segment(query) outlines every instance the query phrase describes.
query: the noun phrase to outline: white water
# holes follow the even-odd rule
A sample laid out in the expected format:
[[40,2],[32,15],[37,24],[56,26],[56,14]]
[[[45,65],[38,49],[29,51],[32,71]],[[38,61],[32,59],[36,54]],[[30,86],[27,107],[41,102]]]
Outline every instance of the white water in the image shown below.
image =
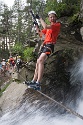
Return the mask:
[[83,84],[83,59],[80,60],[80,61],[75,64],[73,69],[71,71],[71,80],[70,78],[71,84],[77,84],[75,83],[79,84],[79,82]]
[[[64,114],[60,115],[58,115],[55,111],[55,115],[50,114],[52,115],[50,115],[49,111],[46,111],[47,113],[44,113],[45,111],[44,112],[42,111],[41,107],[37,109],[36,104],[35,107],[33,103],[33,107],[29,102],[27,105],[26,101],[22,106],[17,109],[16,109],[13,111],[8,112],[0,118],[0,125],[83,125],[83,120],[76,116],[71,115],[73,114],[62,115]],[[80,61],[82,62],[78,62],[80,63],[76,65],[76,66],[72,71],[73,76],[72,74],[73,79],[71,78],[73,82],[72,83],[76,84],[74,83],[78,81],[78,78],[81,83],[83,82],[83,61]],[[82,98],[83,92],[81,95],[81,99],[80,97],[79,101],[78,105],[79,104],[78,108],[76,112],[77,112],[83,116],[83,96]],[[47,105],[43,105],[44,109],[46,106]]]
[[[83,120],[80,120],[82,119],[75,117],[73,120],[73,118],[69,116],[65,116],[59,117],[58,116],[54,117],[50,117],[50,115],[47,115],[47,116],[42,113],[43,112],[36,110],[38,111],[35,111],[35,107],[28,107],[28,108],[25,112],[24,106],[25,106],[24,104],[21,108],[14,112],[9,112],[5,114],[5,115],[1,117],[0,121],[0,125],[34,125],[32,124],[37,125],[83,125]],[[79,111],[80,109],[79,113],[83,115],[83,109],[82,111],[83,102],[81,102],[79,106]]]

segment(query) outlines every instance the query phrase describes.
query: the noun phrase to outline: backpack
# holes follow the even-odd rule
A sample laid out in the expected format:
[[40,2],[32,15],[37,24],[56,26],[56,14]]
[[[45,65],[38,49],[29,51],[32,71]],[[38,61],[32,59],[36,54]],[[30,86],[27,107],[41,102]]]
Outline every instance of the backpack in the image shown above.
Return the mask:
[[21,59],[17,59],[17,63],[20,63],[21,61]]

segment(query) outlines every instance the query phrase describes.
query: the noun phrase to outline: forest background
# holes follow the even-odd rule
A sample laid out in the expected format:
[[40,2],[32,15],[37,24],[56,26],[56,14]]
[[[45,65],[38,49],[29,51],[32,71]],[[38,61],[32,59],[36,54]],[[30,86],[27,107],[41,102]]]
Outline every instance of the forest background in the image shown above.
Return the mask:
[[[13,6],[10,8],[5,4],[1,2],[0,5],[0,61],[4,56],[4,58],[8,58],[11,55],[13,55],[17,53],[20,54],[23,59],[24,60],[26,61],[31,59],[32,58],[33,58],[32,52],[34,48],[34,46],[30,43],[36,44],[36,41],[39,41],[39,39],[36,32],[35,33],[35,28],[34,28],[32,16],[30,14],[30,9],[32,9],[34,13],[34,14],[38,14],[48,23],[47,15],[48,11],[53,10],[55,10],[58,16],[58,19],[60,19],[64,17],[68,18],[67,19],[68,24],[70,25],[74,24],[81,27],[83,21],[80,16],[81,7],[81,3],[83,3],[83,1],[81,0],[63,0],[59,1],[55,0],[46,0],[48,1],[40,0],[27,0],[26,3],[26,7],[22,2],[21,0],[15,0]],[[41,29],[41,26],[40,27]],[[77,27],[76,28],[77,30]]]

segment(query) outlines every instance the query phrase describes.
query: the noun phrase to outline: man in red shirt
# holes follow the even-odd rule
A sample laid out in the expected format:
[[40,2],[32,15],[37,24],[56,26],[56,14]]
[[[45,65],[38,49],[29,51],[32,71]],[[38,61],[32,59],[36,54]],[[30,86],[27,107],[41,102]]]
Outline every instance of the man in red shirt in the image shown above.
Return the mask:
[[[54,51],[54,44],[56,44],[56,41],[60,31],[60,26],[62,25],[58,22],[56,22],[57,18],[57,15],[55,11],[51,11],[49,12],[48,13],[48,20],[49,18],[50,25],[47,25],[42,18],[41,18],[37,15],[36,14],[36,18],[39,19],[41,24],[44,29],[40,32],[38,33],[42,34],[41,33],[45,35],[45,39],[43,43],[40,51],[39,56],[37,60],[35,71],[33,79],[30,83],[30,86],[36,89],[39,89],[37,88],[41,89],[40,88],[39,86],[41,82],[41,80],[43,76],[44,69],[44,65],[45,61],[50,54]],[[38,31],[38,28],[37,29]]]

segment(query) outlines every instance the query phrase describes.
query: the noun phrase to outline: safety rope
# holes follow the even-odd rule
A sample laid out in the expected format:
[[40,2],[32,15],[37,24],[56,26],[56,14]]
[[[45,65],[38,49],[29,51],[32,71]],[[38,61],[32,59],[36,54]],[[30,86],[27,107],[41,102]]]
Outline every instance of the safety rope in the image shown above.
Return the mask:
[[73,110],[61,103],[53,99],[40,91],[37,90],[40,94],[44,96],[58,105],[64,108],[65,109],[70,113],[82,119],[83,121],[83,116]]
[[[73,110],[61,103],[53,99],[45,94],[38,90],[35,90],[42,95],[55,103],[61,107],[62,107],[68,111],[70,113],[78,117],[83,120],[83,116],[78,113],[77,112]],[[24,79],[23,80],[27,82],[24,78],[19,74],[21,77],[22,78]]]

